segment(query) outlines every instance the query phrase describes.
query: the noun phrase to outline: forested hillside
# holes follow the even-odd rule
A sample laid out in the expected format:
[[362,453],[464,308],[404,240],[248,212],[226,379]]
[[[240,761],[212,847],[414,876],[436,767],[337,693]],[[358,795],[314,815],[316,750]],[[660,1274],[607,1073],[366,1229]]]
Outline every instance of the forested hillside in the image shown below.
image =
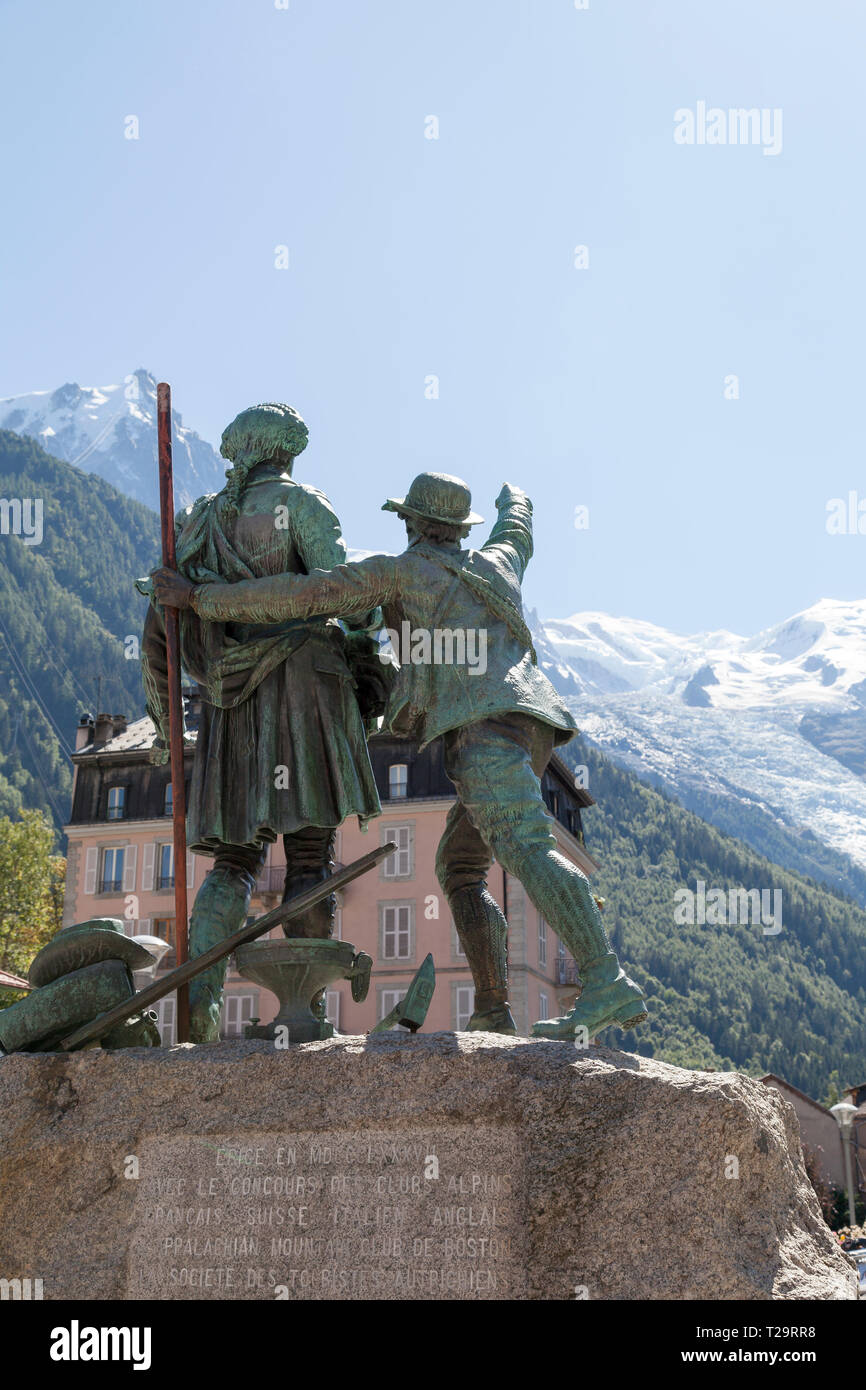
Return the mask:
[[68,754],[81,711],[96,713],[97,702],[110,712],[138,713],[143,705],[139,661],[124,657],[124,637],[140,634],[145,604],[132,588],[132,579],[152,568],[159,558],[158,519],[148,508],[121,495],[107,483],[47,454],[35,441],[0,430],[0,496],[6,499],[43,499],[43,539],[29,546],[20,535],[0,534],[0,815],[11,815],[21,806],[43,808],[59,828],[68,814],[71,773]]
[[[617,949],[633,975],[649,992],[650,1021],[623,1039],[624,1048],[688,1067],[733,1068],[757,1074],[773,1070],[817,1099],[825,1098],[830,1084],[860,1084],[866,1076],[866,913],[851,900],[774,864],[609,761],[578,738],[561,750],[569,763],[589,768],[589,790],[599,803],[584,813],[588,849],[602,865],[592,884],[606,900],[606,919]],[[710,888],[778,889],[782,893],[782,932],[764,936],[760,925],[677,925],[674,919],[676,890],[695,887],[700,879]]]

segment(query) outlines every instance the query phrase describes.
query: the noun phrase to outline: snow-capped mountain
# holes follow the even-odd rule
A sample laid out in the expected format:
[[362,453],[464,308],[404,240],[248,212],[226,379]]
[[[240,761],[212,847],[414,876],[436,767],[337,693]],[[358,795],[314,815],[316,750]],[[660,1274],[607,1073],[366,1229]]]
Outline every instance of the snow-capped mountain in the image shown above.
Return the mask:
[[[35,438],[48,452],[88,472],[100,475],[123,493],[159,510],[156,417],[156,378],[140,368],[117,384],[101,387],[83,387],[71,382],[56,389],[0,399],[0,427]],[[183,424],[180,413],[173,411],[173,453],[175,506],[186,505],[202,494],[217,491],[224,485],[226,464],[211,446]]]
[[866,868],[866,601],[824,601],[751,638],[720,630],[683,637],[649,623],[589,612],[543,623],[531,614],[540,664],[569,702],[584,734],[621,764],[668,789],[692,809],[777,860],[855,891],[832,857],[825,861],[811,837]]

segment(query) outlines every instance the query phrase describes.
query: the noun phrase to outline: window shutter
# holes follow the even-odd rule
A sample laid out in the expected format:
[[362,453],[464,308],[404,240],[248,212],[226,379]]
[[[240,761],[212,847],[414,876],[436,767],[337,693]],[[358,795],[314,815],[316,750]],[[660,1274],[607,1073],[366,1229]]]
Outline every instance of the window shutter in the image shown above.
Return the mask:
[[396,845],[396,850],[384,861],[380,872],[383,879],[410,878],[413,874],[413,844],[412,825],[382,827],[380,831],[382,844],[391,839]]
[[141,891],[152,891],[154,884],[155,843],[151,842],[144,845],[143,850],[142,874]]
[[140,920],[139,918],[137,934],[144,935],[151,935],[152,919],[150,918],[145,918]]
[[335,1029],[339,1029],[341,992],[338,990],[326,990],[326,1017]]
[[162,1046],[169,1046],[175,1043],[175,1006],[176,996],[173,994],[158,1001],[155,1006],[158,1016],[158,1026],[161,1034]]
[[188,890],[192,888],[194,883],[195,867],[195,856],[188,850],[186,857],[186,866],[187,886]]
[[125,848],[123,864],[122,892],[127,893],[135,892],[137,861],[137,846],[131,844]]
[[97,847],[88,847],[86,851],[84,883],[84,893],[91,895],[96,892],[96,885],[99,851]]
[[411,827],[400,827],[398,834],[398,872],[400,876],[411,876]]
[[464,1031],[474,1010],[474,1003],[475,993],[474,986],[458,986],[455,992],[455,1027],[457,1031]]

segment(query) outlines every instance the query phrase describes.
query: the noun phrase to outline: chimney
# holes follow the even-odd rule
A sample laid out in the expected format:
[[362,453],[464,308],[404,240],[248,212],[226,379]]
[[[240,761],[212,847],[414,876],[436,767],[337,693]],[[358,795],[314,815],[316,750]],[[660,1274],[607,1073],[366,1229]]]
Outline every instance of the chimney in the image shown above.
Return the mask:
[[126,732],[127,726],[127,717],[123,714],[115,714],[112,716],[113,726],[113,736],[117,736]]
[[79,751],[93,742],[94,736],[94,721],[92,715],[86,712],[81,715],[76,731],[75,742],[75,751]]
[[94,743],[98,745],[104,743],[113,736],[113,725],[112,716],[103,712],[97,714],[95,724]]

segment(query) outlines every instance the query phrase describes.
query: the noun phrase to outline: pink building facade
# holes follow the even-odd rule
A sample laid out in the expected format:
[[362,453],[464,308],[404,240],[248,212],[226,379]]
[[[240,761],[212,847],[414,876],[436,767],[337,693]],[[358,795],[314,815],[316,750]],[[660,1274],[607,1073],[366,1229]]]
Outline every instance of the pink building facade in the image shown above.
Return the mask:
[[[435,854],[454,795],[441,763],[441,747],[436,743],[419,753],[416,744],[379,735],[369,745],[384,812],[362,833],[355,819],[344,823],[337,835],[336,860],[346,864],[390,839],[398,849],[376,869],[351,884],[338,897],[337,933],[374,959],[368,999],[355,1004],[348,984],[328,992],[328,1016],[340,1033],[364,1034],[404,996],[413,974],[429,951],[436,967],[436,987],[424,1031],[462,1030],[473,1010],[472,978],[434,872]],[[155,935],[174,945],[174,873],[168,768],[152,768],[147,755],[155,733],[148,718],[129,725],[121,717],[100,715],[95,722],[85,716],[77,730],[72,812],[67,826],[68,858],[64,924],[101,916],[122,918],[129,935]],[[518,1031],[526,1034],[535,1019],[554,1015],[575,998],[575,963],[528,899],[520,883],[494,863],[489,874],[489,889],[508,915],[510,996]],[[560,850],[589,875],[597,867],[584,846],[581,813],[593,801],[556,757],[544,777],[543,790]],[[232,963],[227,980],[221,1030],[224,1037],[241,1036],[246,1022],[272,1020],[279,1006],[272,993],[239,977]],[[249,911],[257,917],[281,899],[285,864],[281,840],[271,848]],[[187,868],[189,903],[212,865],[209,858],[189,854]],[[175,1040],[174,1000],[170,996],[157,1007],[164,1044]],[[176,963],[173,949],[163,958],[160,974]],[[196,705],[190,701],[188,722],[195,727]]]

